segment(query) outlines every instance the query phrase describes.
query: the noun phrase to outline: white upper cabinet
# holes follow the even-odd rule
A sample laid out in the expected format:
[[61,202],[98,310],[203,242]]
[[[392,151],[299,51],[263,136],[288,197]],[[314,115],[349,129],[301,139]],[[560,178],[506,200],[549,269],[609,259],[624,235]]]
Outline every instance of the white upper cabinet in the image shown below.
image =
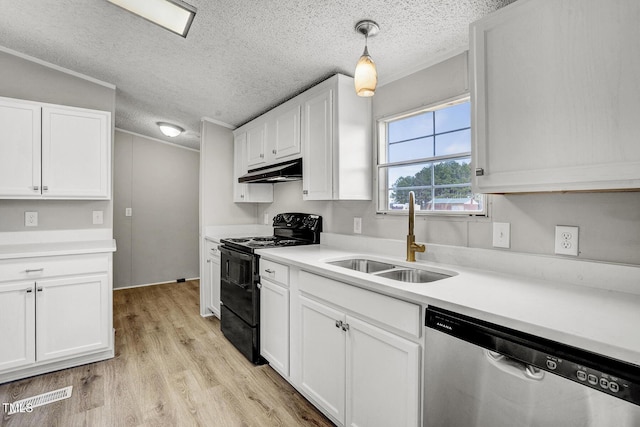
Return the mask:
[[[268,146],[271,147],[270,156],[274,161],[279,162],[287,160],[287,158],[295,158],[300,157],[301,150],[300,117],[300,103],[295,103],[292,105],[286,104],[281,108],[274,110],[274,116],[273,121],[267,121],[268,128]],[[269,129],[270,125],[272,129]]]
[[44,107],[42,113],[42,175],[43,195],[48,198],[79,199],[105,199],[110,197],[110,154],[111,148],[110,113],[62,107]]
[[358,97],[355,93],[352,78],[337,74],[304,93],[302,126],[303,166],[303,200],[370,200],[372,195],[372,153],[371,122],[371,98]]
[[60,199],[109,199],[111,192],[111,116],[110,112],[83,109],[2,98],[0,102],[0,137],[2,141],[0,145],[0,198],[11,199],[37,198]]
[[255,184],[239,183],[238,178],[248,172],[247,159],[248,133],[235,133],[234,142],[234,176],[233,178],[234,202],[238,203],[245,202],[260,202],[269,203],[273,202],[273,184]]
[[246,129],[246,150],[247,168],[255,168],[263,165],[267,162],[266,155],[266,139],[267,131],[266,124],[261,119],[259,122],[254,124]]
[[41,157],[41,107],[35,104],[2,98],[0,102],[0,198],[9,198],[40,197],[41,175],[40,161]]
[[640,11],[640,2],[619,0],[605,2],[597,0],[520,0],[471,25],[470,30],[470,61],[475,178],[473,191],[496,193],[514,192],[631,189],[640,188],[640,121],[637,116],[640,111],[640,26],[637,21]]

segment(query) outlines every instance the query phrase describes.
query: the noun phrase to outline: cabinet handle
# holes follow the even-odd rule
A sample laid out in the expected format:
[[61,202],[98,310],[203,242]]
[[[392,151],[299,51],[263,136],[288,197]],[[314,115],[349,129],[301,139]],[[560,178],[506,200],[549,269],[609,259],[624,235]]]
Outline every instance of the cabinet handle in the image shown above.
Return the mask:
[[272,152],[273,154],[277,154],[277,150],[275,149],[273,149]]
[[33,292],[33,288],[28,288],[24,291],[26,291],[26,293],[31,293]]
[[38,292],[42,292],[43,290],[43,288],[42,287],[38,287],[37,290]]
[[245,197],[244,194],[241,194],[240,197],[243,198]]
[[33,190],[35,191],[39,191],[39,186],[33,186]]
[[207,259],[206,262],[209,263],[212,261],[209,259]]
[[342,330],[346,332],[348,329],[349,331],[349,324],[345,323],[344,322],[341,326]]
[[270,269],[265,269],[265,272],[269,274],[271,274],[275,273],[275,271]]
[[308,190],[303,190],[303,195],[308,195]]
[[260,158],[264,158],[264,153],[261,153],[260,156]]
[[475,175],[478,176],[484,176],[484,169],[482,168],[476,168],[475,171]]
[[43,186],[43,191],[48,191],[48,186]]
[[341,328],[343,324],[344,323],[340,320],[336,320],[335,325],[337,328]]
[[28,273],[41,272],[45,269],[43,268],[38,268],[36,269],[26,269],[25,272]]

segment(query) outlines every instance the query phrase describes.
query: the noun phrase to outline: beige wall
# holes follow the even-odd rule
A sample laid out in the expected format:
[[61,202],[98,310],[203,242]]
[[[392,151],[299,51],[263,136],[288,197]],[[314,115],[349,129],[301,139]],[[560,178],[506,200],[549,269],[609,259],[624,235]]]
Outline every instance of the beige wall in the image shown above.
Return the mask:
[[[181,278],[199,278],[198,253],[198,234],[199,152],[168,144],[142,136],[116,130],[114,180],[114,235],[118,249],[114,257],[114,288],[172,281]],[[132,207],[132,217],[125,216],[125,210]]]
[[[511,226],[511,248],[507,251],[553,255],[555,225],[574,225],[580,227],[580,258],[640,265],[640,192],[598,193],[495,195],[488,197],[489,217],[462,217],[430,216],[417,218],[415,230],[417,241],[479,248],[492,248],[492,222],[509,222]],[[302,201],[302,187],[300,182],[275,184],[274,203],[258,206],[257,218],[261,219],[266,211],[270,215],[286,211],[301,211],[323,215],[325,232],[352,234],[354,217],[362,217],[362,235],[403,240],[407,233],[407,216],[376,215],[375,202],[306,202]],[[467,55],[465,53],[379,88],[373,99],[373,114],[375,119],[427,105],[463,94],[468,91],[467,67]]]
[[[2,51],[0,51],[0,96],[49,103],[108,111],[112,112],[112,121],[115,116],[115,102],[116,92],[114,88],[93,82]],[[112,201],[64,201],[28,200],[0,200],[0,232],[13,231],[26,231],[68,229],[112,228]],[[24,211],[37,211],[39,226],[26,228],[24,224]],[[103,225],[93,225],[91,212],[95,210],[102,210],[104,218]]]

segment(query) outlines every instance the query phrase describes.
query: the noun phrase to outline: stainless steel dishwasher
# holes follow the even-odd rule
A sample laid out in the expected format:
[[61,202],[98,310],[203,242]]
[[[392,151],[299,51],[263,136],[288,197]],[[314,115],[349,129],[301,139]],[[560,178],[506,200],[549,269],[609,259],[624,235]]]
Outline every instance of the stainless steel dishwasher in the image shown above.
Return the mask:
[[426,311],[424,421],[425,427],[615,427],[640,427],[640,367],[632,364],[445,310],[429,306]]

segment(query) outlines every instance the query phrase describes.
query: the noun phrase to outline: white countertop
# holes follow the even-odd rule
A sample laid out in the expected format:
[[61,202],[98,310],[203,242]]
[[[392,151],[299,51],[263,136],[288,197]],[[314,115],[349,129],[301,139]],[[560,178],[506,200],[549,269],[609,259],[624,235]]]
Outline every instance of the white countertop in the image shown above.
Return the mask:
[[112,236],[112,229],[73,229],[71,230],[47,230],[41,231],[7,232],[0,233],[0,260],[7,259],[82,254],[112,252],[116,252],[116,243]]
[[[640,294],[609,289],[599,289],[591,283],[582,285],[570,282],[571,273],[560,274],[562,280],[567,277],[567,281],[550,278],[548,272],[540,271],[540,260],[532,259],[534,273],[540,276],[492,271],[488,268],[471,267],[424,260],[414,263],[406,263],[403,258],[374,253],[370,251],[358,251],[323,244],[315,245],[257,250],[263,258],[296,266],[304,270],[422,305],[433,305],[615,358],[640,365],[640,334],[636,331],[640,322]],[[364,257],[413,267],[456,272],[456,276],[430,283],[404,283],[328,264],[326,260]],[[612,271],[619,275],[624,289],[634,282],[640,285],[640,268],[632,266],[614,266],[595,263],[580,263],[595,272],[601,269],[604,276]],[[526,263],[526,255],[522,255],[520,262]],[[578,272],[578,283],[583,274]]]

